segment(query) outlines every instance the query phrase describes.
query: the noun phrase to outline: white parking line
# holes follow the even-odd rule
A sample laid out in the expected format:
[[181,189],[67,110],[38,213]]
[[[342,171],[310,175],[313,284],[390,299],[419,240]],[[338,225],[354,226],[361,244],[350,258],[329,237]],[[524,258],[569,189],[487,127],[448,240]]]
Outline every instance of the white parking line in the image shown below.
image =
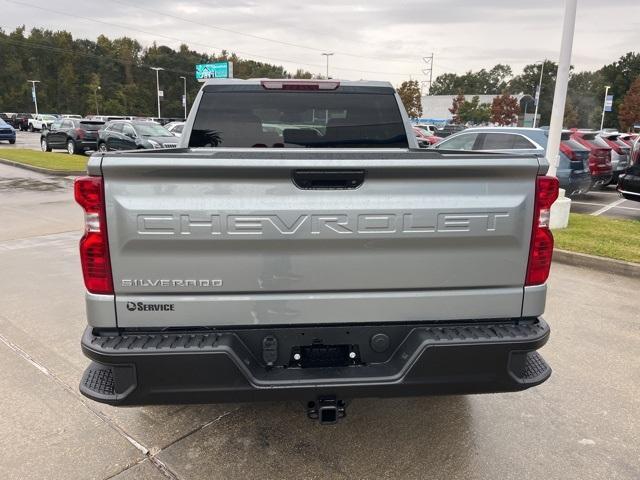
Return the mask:
[[626,201],[626,199],[622,198],[603,207],[592,213],[590,214],[593,216],[598,216],[607,211],[617,206]]

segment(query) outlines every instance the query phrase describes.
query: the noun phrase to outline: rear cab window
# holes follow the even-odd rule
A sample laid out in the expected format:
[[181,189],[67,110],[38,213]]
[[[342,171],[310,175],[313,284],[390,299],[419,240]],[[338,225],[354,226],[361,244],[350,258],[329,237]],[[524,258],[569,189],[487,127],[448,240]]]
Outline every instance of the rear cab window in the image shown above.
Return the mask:
[[189,147],[300,148],[408,148],[406,129],[392,88],[360,88],[339,87],[334,90],[299,90],[267,89],[258,84],[237,85],[205,86],[189,140]]

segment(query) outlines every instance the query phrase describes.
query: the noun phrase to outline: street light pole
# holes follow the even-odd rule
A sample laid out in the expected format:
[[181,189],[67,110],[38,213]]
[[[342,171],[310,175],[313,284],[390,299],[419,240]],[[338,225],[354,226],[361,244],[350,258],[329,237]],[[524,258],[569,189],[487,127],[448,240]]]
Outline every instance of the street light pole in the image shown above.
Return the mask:
[[38,115],[38,108],[36,90],[36,83],[40,83],[40,81],[38,80],[27,80],[27,83],[31,83],[32,85],[32,98],[35,105],[35,114]]
[[326,78],[329,79],[329,57],[335,54],[333,52],[330,52],[326,53],[322,53],[320,54],[326,57]]
[[187,115],[187,98],[186,81],[186,77],[184,76],[180,76],[181,80],[182,78],[184,83],[183,97],[184,117],[186,121]]
[[561,134],[563,126],[564,114],[569,76],[577,6],[577,0],[565,0],[565,11],[562,38],[554,96],[546,155],[548,161],[550,166],[547,175],[551,176],[555,176],[557,171]]
[[600,130],[603,130],[604,121],[606,106],[606,102],[608,94],[608,92],[610,88],[610,86],[606,86],[602,112],[601,121]]
[[97,93],[98,90],[102,90],[100,86],[96,86],[94,89],[94,94],[96,111],[96,115],[99,115],[99,109]]
[[542,81],[543,79],[544,65],[546,61],[546,59],[541,62],[541,69],[540,76],[537,93],[535,100],[535,109],[533,123],[533,128],[537,127],[536,126],[538,110],[540,100],[541,96]]
[[159,72],[160,70],[164,70],[164,68],[160,67],[150,67],[151,69],[156,71],[157,96],[157,109],[158,119],[162,118],[161,117],[160,97],[159,82]]

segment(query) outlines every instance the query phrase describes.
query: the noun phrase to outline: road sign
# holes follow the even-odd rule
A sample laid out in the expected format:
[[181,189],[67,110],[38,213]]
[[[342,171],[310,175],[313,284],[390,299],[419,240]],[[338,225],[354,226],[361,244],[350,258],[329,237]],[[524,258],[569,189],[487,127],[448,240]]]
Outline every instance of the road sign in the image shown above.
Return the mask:
[[35,84],[32,84],[32,101],[35,102],[36,100],[36,95]]
[[185,107],[186,107],[186,95],[182,95],[182,106]]
[[540,98],[540,86],[536,87],[535,100],[535,104],[538,105]]
[[609,112],[613,111],[612,110],[613,104],[613,100],[614,96],[612,95],[607,95],[605,99],[604,110],[604,111]]
[[163,98],[164,97],[163,90],[159,90],[158,92],[158,96],[161,98]]
[[220,62],[209,64],[200,64],[196,65],[195,76],[197,80],[203,80],[213,78],[233,78],[233,62]]

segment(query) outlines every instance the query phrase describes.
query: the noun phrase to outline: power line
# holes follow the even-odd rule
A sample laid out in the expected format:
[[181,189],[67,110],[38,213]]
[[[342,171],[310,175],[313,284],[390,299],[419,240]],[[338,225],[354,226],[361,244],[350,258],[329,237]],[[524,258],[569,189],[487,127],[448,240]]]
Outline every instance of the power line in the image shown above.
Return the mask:
[[[118,0],[111,0],[112,2],[139,10],[189,23],[211,29],[218,30],[242,36],[261,40],[296,48],[304,49],[321,53],[324,51],[323,49],[285,41],[262,36],[215,25],[199,22],[188,18],[134,5],[124,1]],[[344,56],[380,61],[379,57],[370,56],[355,54],[347,52],[334,50],[334,53]],[[390,62],[399,63],[407,65],[413,65],[413,62],[393,59],[385,59],[385,62]]]
[[[123,25],[74,14],[55,10],[36,5],[15,0],[6,0],[8,2],[37,9],[48,12],[80,19],[118,28],[127,31],[133,31],[154,37],[159,37],[182,43],[188,43],[215,50],[226,50],[216,46],[186,40],[162,34],[147,31]],[[289,59],[282,59],[260,55],[237,50],[235,51],[244,55],[265,59],[271,61],[291,63],[316,68],[322,68],[324,65],[305,63]],[[334,69],[364,73],[405,76],[409,76],[406,73],[371,71],[335,66]]]

